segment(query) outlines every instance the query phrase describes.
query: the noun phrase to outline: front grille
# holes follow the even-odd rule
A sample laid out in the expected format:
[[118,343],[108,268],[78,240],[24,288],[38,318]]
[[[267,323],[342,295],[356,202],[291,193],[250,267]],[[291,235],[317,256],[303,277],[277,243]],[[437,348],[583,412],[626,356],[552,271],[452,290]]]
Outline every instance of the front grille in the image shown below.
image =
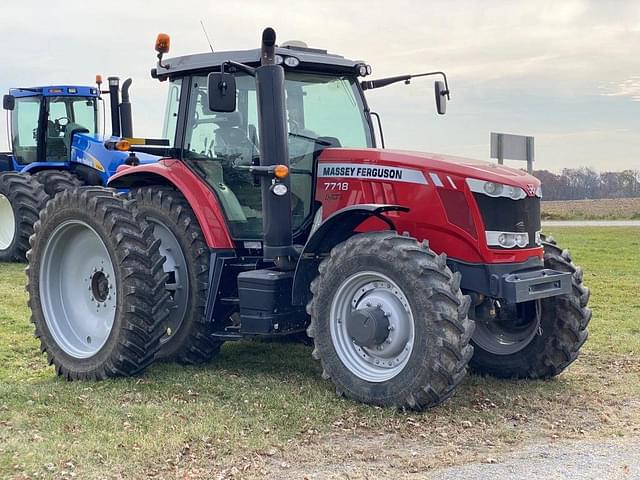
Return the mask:
[[540,231],[541,227],[540,212],[540,197],[529,197],[519,200],[514,200],[503,197],[492,197],[482,194],[474,193],[474,197],[477,203],[485,226],[485,230],[490,231],[529,233],[529,244],[526,248],[536,247],[535,240],[536,232]]

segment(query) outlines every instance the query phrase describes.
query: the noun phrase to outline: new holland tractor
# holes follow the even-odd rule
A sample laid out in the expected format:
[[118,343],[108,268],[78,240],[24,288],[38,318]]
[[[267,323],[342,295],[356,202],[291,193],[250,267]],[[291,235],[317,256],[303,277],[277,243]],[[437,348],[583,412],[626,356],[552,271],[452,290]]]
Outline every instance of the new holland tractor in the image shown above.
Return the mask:
[[[550,378],[560,373],[575,360],[587,336],[589,292],[569,253],[541,235],[539,180],[519,170],[456,157],[376,148],[374,128],[364,91],[413,78],[409,75],[368,81],[370,66],[297,43],[277,47],[273,29],[264,30],[261,49],[192,55],[166,60],[169,36],[160,35],[156,45],[159,61],[151,76],[170,85],[164,132],[173,144],[157,149],[163,160],[155,164],[121,167],[108,183],[111,188],[68,189],[49,202],[36,225],[29,256],[28,293],[36,335],[57,373],[70,381],[136,374],[157,358],[200,363],[215,357],[223,342],[254,337],[277,337],[306,331],[314,342],[313,357],[321,362],[323,378],[332,380],[339,395],[375,405],[424,410],[450,397],[469,368],[478,373],[511,378]],[[434,84],[439,113],[443,111],[449,93],[445,82]],[[129,197],[116,193],[116,189],[129,189]],[[150,147],[130,147],[135,151],[149,151]]]
[[[155,161],[155,157],[143,154],[134,159],[129,152],[121,152],[114,148],[121,136],[133,137],[129,96],[130,78],[122,84],[122,103],[119,99],[120,91],[119,78],[109,77],[109,91],[100,92],[101,78],[97,76],[98,86],[50,86],[12,89],[3,98],[3,107],[7,111],[10,152],[0,153],[0,261],[24,261],[29,238],[33,231],[33,225],[47,200],[62,190],[83,185],[106,185],[108,178],[115,173],[118,166],[126,162],[134,161],[144,163]],[[100,134],[101,93],[109,93],[111,109],[112,137],[105,137]]]

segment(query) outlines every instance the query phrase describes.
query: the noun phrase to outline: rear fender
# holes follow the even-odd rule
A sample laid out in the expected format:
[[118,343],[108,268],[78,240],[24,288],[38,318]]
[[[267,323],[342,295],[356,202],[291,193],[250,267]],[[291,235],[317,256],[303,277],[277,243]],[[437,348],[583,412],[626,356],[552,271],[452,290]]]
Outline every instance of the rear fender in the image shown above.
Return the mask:
[[304,305],[310,300],[311,294],[309,288],[311,281],[317,276],[319,264],[330,252],[335,246],[358,233],[357,228],[368,219],[374,217],[386,223],[391,230],[396,230],[395,226],[391,219],[382,214],[386,212],[408,212],[410,208],[398,205],[381,204],[360,204],[343,208],[329,216],[313,233],[307,241],[297,264],[293,282],[292,301],[293,305]]
[[28,173],[33,174],[45,170],[69,170],[69,162],[34,162],[25,166],[19,173]]
[[129,189],[137,187],[162,185],[174,187],[183,195],[191,207],[198,221],[208,247],[218,249],[235,249],[235,245],[228,230],[223,212],[215,195],[202,180],[179,160],[164,159],[157,163],[135,166],[122,165],[117,172],[108,182],[108,186],[120,189]]

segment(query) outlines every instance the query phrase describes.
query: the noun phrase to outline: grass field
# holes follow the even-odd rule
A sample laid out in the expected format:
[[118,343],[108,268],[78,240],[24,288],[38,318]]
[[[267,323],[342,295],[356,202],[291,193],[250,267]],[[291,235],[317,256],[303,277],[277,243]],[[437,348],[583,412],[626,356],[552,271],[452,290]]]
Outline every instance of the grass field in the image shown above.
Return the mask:
[[576,261],[585,269],[585,283],[591,288],[593,316],[590,338],[581,357],[568,371],[551,381],[503,381],[469,376],[453,398],[440,407],[420,414],[369,407],[335,397],[331,384],[322,380],[318,366],[311,358],[310,348],[300,345],[245,342],[225,345],[219,358],[204,367],[185,367],[165,364],[153,366],[142,377],[70,384],[57,378],[38,351],[25,305],[23,266],[0,264],[0,478],[246,478],[266,476],[272,478],[329,478],[345,473],[352,478],[396,478],[412,475],[420,477],[437,467],[475,460],[492,461],[505,451],[527,442],[640,434],[640,229],[622,228],[574,229],[551,231],[562,246],[570,246]]
[[573,200],[567,201],[546,201],[542,202],[542,216],[543,220],[636,220],[640,219],[640,198],[622,198],[618,199]]

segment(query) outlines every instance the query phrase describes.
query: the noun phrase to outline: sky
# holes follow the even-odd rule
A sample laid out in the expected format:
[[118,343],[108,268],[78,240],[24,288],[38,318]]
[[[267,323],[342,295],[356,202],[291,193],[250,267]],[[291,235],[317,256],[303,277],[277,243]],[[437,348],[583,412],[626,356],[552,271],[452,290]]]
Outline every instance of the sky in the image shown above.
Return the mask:
[[[558,170],[586,166],[604,170],[640,169],[640,2],[636,0],[560,0],[512,1],[492,0],[424,1],[385,0],[266,1],[156,0],[152,2],[139,0],[96,2],[69,0],[57,3],[23,0],[4,2],[0,9],[0,91],[5,94],[10,87],[49,84],[92,84],[96,73],[134,78],[131,92],[136,136],[160,137],[167,85],[150,78],[149,71],[155,64],[154,40],[158,31],[171,34],[171,56],[209,51],[200,23],[202,19],[216,50],[257,48],[262,29],[269,25],[276,30],[280,42],[293,39],[355,59],[364,59],[373,66],[372,78],[444,69],[448,76],[452,95],[445,117],[435,114],[432,79],[417,79],[409,86],[398,84],[366,93],[371,107],[382,116],[387,147],[449,154],[489,160],[490,131],[535,136],[536,169]],[[7,150],[5,114],[0,118],[0,150]]]

